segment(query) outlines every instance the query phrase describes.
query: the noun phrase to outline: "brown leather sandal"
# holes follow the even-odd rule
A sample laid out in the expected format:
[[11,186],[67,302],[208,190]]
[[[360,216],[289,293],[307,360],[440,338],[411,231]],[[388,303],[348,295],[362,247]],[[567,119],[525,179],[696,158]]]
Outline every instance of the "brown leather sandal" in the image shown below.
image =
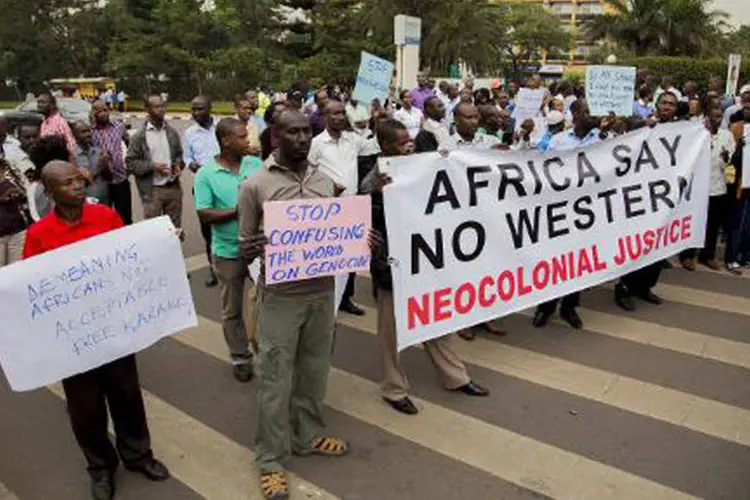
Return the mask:
[[315,455],[334,456],[340,456],[345,455],[348,451],[348,444],[340,438],[334,437],[319,436],[312,440],[309,448],[303,449],[295,448],[294,453],[301,456]]
[[261,487],[265,500],[285,500],[289,498],[289,489],[287,475],[283,472],[276,471],[262,473],[260,477],[261,481]]

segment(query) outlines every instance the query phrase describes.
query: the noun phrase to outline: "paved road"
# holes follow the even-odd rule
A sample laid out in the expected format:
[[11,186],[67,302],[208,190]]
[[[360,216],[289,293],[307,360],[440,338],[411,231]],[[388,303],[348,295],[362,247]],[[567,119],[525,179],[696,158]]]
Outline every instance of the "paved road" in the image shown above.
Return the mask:
[[[326,403],[329,428],[351,440],[352,454],[342,459],[296,458],[291,462],[293,498],[373,500],[534,499],[750,499],[750,279],[701,270],[693,273],[678,269],[665,272],[657,290],[667,301],[661,308],[640,303],[638,311],[625,317],[613,304],[611,287],[598,287],[583,294],[584,331],[574,331],[558,323],[535,330],[526,314],[513,315],[501,321],[510,332],[504,338],[481,332],[474,342],[454,340],[458,352],[468,363],[474,378],[491,388],[491,398],[473,399],[441,390],[426,357],[415,347],[402,354],[421,414],[409,417],[397,414],[379,400],[374,307],[368,276],[358,278],[357,300],[368,307],[365,318],[340,315]],[[202,285],[206,272],[198,238],[191,238],[186,245],[200,326],[163,341],[138,356],[155,451],[171,468],[174,478],[162,484],[151,484],[129,473],[118,473],[119,498],[135,500],[260,499],[250,448],[252,428],[252,385],[234,382],[220,330],[218,295]],[[0,498],[76,500],[88,498],[83,459],[69,430],[59,386],[22,394],[11,393],[3,380],[0,384],[0,433],[3,441],[0,463]]]

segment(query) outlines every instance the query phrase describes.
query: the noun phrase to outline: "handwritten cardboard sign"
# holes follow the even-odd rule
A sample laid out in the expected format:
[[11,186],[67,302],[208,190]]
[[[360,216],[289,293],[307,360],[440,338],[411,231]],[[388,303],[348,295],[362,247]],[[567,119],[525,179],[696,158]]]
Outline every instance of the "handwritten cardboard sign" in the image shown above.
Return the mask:
[[619,116],[631,116],[633,112],[633,103],[635,99],[635,90],[636,68],[620,66],[588,66],[586,76],[586,97],[592,116],[603,116],[613,112]]
[[354,91],[352,95],[353,99],[368,104],[377,97],[383,103],[389,94],[394,67],[393,63],[366,52],[362,52],[360,64]]
[[174,233],[174,227],[166,216],[149,220],[54,250],[0,269],[0,354],[0,363],[12,389],[16,391],[31,390],[89,370],[144,349],[163,337],[198,324],[179,242]]
[[541,107],[548,90],[543,88],[532,89],[527,87],[523,87],[519,91],[516,97],[516,105],[512,115],[516,121],[516,127],[519,128],[525,120],[535,118],[541,114]]
[[345,274],[369,269],[370,251],[368,243],[368,236],[371,226],[371,213],[370,196],[352,196],[340,198],[305,199],[264,203],[264,228],[268,243],[265,249],[265,271],[267,284],[297,281],[325,276]]

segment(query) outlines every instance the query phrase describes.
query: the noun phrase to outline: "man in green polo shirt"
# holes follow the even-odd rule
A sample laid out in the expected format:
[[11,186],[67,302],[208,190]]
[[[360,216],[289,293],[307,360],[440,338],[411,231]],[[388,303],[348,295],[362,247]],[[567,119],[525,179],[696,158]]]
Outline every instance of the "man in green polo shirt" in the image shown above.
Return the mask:
[[252,378],[252,368],[248,337],[243,320],[243,294],[245,281],[248,277],[248,270],[244,260],[238,258],[238,237],[237,204],[240,183],[262,167],[262,162],[256,157],[247,156],[249,146],[247,127],[235,118],[224,118],[216,125],[216,134],[220,149],[219,156],[205,163],[195,176],[195,206],[201,222],[212,224],[212,251],[215,270],[219,281],[222,306],[222,323],[224,335],[233,361],[235,379],[245,383]]

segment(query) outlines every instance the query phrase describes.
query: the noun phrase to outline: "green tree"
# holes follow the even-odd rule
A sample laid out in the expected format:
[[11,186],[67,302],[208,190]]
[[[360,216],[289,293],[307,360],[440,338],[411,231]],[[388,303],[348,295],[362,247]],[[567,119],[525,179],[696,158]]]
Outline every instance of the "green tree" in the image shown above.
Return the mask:
[[696,55],[708,52],[722,39],[727,15],[723,12],[711,9],[711,0],[605,0],[613,12],[598,16],[589,21],[586,26],[587,37],[593,41],[605,40],[623,46],[638,56],[650,54],[669,55]]
[[508,27],[503,37],[503,53],[506,66],[516,75],[521,71],[519,67],[541,60],[543,52],[568,51],[572,42],[571,34],[562,29],[558,20],[544,8],[538,5],[516,2],[506,4],[506,20]]

